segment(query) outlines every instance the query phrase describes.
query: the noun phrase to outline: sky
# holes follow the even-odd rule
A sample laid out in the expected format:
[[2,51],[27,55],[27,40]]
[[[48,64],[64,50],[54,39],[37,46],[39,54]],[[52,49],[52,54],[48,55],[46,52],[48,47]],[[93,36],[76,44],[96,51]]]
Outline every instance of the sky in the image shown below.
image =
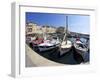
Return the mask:
[[32,22],[37,24],[41,26],[44,25],[54,26],[57,27],[61,26],[66,27],[64,26],[68,25],[68,30],[73,32],[84,33],[89,34],[90,23],[89,25],[90,21],[90,17],[87,15],[78,15],[72,14],[74,15],[70,14],[60,14],[46,13],[40,13],[26,12],[26,22]]

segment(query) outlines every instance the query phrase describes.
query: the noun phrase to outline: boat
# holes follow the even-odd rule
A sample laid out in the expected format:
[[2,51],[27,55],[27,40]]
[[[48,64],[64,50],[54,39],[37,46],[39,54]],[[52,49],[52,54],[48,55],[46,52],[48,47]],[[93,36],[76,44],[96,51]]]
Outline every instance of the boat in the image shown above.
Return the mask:
[[44,38],[43,43],[38,44],[38,48],[40,52],[46,51],[57,48],[58,47],[59,47],[60,42],[58,38],[58,36],[56,39],[50,38],[52,39],[47,39],[47,35],[46,32],[47,31],[43,32],[43,36]]
[[73,44],[75,48],[75,51],[82,56],[85,61],[85,57],[88,53],[88,49],[87,46],[78,39],[77,38],[76,42],[73,43],[75,44]]
[[33,47],[38,45],[44,42],[44,39],[42,38],[38,38],[38,37],[34,40],[32,40]]
[[[72,42],[71,41],[67,39],[68,29],[68,23],[67,23],[67,24],[64,30],[64,36],[60,46],[60,56],[70,51],[72,46]],[[68,16],[67,18],[66,16],[67,21],[68,22]]]
[[80,38],[76,39],[75,43],[74,41],[74,46],[76,49],[76,50],[81,52],[82,53],[89,51],[88,50],[87,45],[86,47],[85,43],[83,43],[78,39]]
[[38,45],[42,43],[43,43],[44,39],[43,41],[43,38],[39,38],[37,37],[33,39],[29,42],[28,43],[28,44],[30,47],[31,48],[35,51],[38,51]]
[[[59,47],[59,42],[55,42],[55,40],[54,41],[52,40],[51,42],[50,40],[44,40],[44,42],[38,45],[38,47],[40,52],[47,51],[52,49],[55,49],[56,48]],[[54,42],[55,42],[55,43]]]
[[60,55],[62,55],[70,51],[72,46],[72,45],[71,41],[67,40],[68,41],[63,41],[60,47]]

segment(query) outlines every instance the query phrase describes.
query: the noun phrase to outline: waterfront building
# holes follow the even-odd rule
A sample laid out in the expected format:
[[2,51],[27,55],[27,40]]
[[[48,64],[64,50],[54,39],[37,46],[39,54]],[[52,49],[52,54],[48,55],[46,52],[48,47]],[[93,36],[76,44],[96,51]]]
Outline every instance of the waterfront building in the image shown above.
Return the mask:
[[42,34],[43,32],[48,33],[55,33],[56,32],[56,28],[44,26],[45,27],[41,26],[40,26],[34,23],[27,23],[26,26],[26,35],[31,34]]

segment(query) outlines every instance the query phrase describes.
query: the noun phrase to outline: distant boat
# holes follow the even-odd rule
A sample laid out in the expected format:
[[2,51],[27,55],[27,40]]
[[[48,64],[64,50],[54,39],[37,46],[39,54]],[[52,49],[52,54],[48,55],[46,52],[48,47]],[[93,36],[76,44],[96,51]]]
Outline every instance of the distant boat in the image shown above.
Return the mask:
[[38,45],[42,43],[43,43],[44,39],[43,41],[43,38],[40,38],[36,37],[30,41],[27,42],[27,43],[30,47],[36,51],[38,51]]
[[43,38],[39,38],[37,37],[36,39],[32,40],[33,47],[38,45],[44,42],[44,39]]

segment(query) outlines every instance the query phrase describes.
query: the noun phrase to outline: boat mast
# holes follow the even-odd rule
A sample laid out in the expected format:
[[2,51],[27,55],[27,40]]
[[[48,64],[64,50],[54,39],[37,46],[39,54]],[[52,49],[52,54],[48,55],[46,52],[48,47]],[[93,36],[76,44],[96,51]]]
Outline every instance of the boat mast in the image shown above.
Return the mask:
[[66,16],[66,41],[68,39],[67,34],[68,36],[68,16]]
[[45,26],[44,36],[44,40],[48,39],[47,38],[46,34],[48,33],[46,32],[47,30],[46,24]]
[[65,36],[64,34],[63,42],[64,41],[66,41],[67,44],[67,39],[68,27],[68,16],[66,16],[66,22],[65,20],[66,23],[64,31]]

